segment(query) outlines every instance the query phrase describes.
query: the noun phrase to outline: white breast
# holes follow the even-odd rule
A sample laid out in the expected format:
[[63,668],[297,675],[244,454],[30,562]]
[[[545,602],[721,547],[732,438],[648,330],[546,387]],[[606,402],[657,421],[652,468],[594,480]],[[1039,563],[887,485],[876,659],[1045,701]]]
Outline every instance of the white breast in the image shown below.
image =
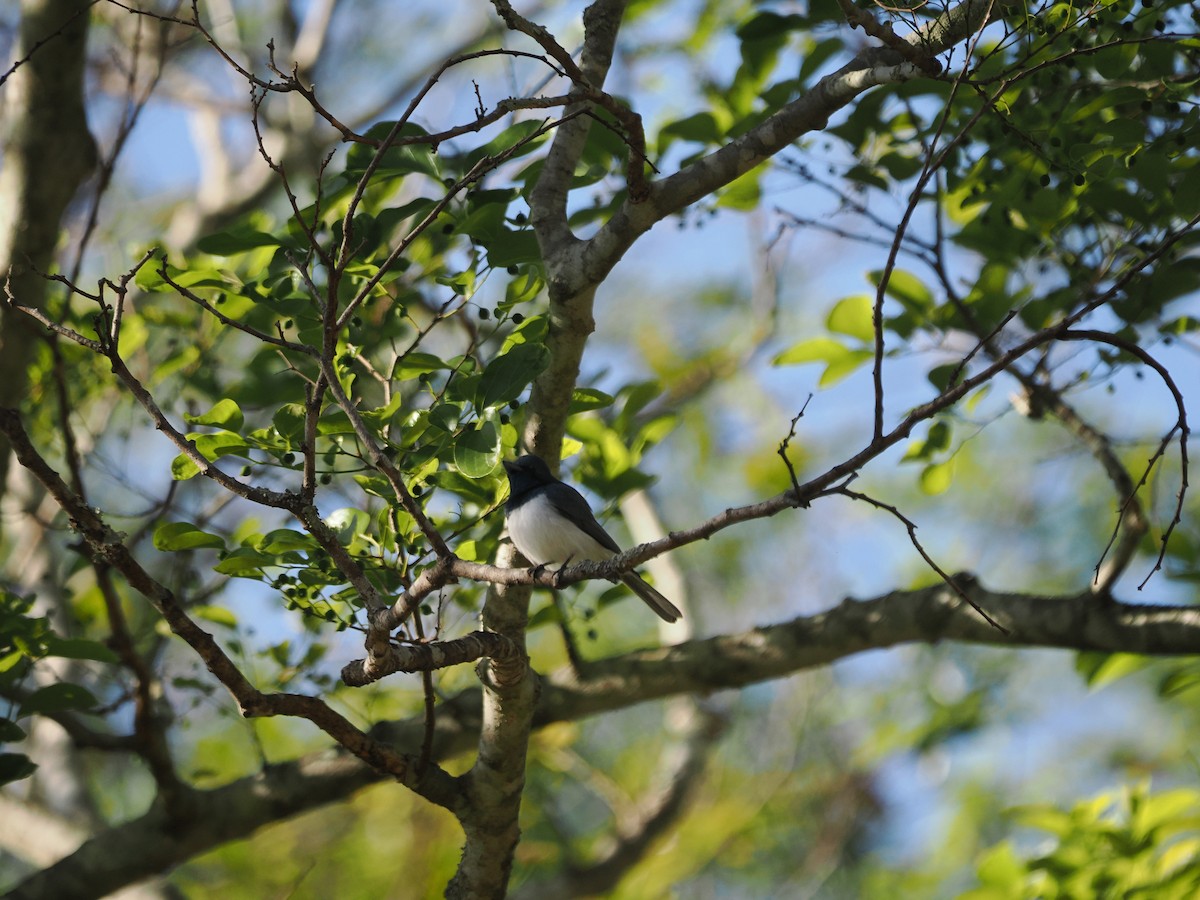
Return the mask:
[[520,506],[507,517],[509,533],[518,550],[534,565],[562,564],[569,560],[574,563],[590,560],[604,560],[614,556],[612,552],[562,517],[545,498],[539,497]]

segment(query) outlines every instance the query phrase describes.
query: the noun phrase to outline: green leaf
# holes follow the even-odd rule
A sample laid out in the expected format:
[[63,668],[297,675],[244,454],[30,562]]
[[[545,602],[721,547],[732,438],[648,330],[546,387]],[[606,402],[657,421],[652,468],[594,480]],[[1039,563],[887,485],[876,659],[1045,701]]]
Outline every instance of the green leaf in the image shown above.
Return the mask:
[[[403,145],[392,145],[383,153],[375,170],[377,176],[400,176],[417,172],[439,180],[442,176],[440,164],[430,142],[420,142]],[[378,154],[378,149],[365,143],[354,143],[347,154],[346,175],[356,180],[363,174]],[[381,142],[388,137],[394,126],[395,122],[380,122],[368,130],[366,137]],[[426,130],[410,122],[402,125],[395,139],[419,138],[429,134]]]
[[179,551],[204,548],[224,550],[225,546],[224,540],[220,536],[202,531],[195,525],[186,521],[160,524],[153,536],[153,543],[156,549],[163,551]]
[[847,335],[868,343],[874,341],[873,310],[874,304],[872,298],[865,295],[855,295],[840,300],[829,313],[826,323],[828,329],[833,332]]
[[235,549],[225,556],[218,564],[213,567],[214,572],[231,576],[257,578],[261,577],[263,568],[277,563],[277,558],[273,555],[264,554],[246,546]]
[[81,685],[64,682],[60,682],[46,686],[36,691],[22,703],[18,717],[22,717],[33,714],[44,714],[72,710],[87,710],[95,707],[98,703],[94,695]]
[[611,395],[592,388],[576,388],[573,392],[568,414],[572,415],[580,412],[609,407],[616,401]]
[[510,266],[540,262],[541,258],[540,248],[533,230],[513,230],[506,227],[502,227],[489,237],[481,240],[487,254],[489,264],[496,268],[506,268]]
[[164,268],[167,276],[178,283],[180,278],[185,272],[169,264],[158,254],[139,269],[135,277],[135,284],[142,290],[148,292],[167,292],[176,290],[169,285],[163,275]]
[[188,480],[201,472],[200,467],[191,457],[184,454],[180,454],[172,460],[171,467],[172,478],[175,480]]
[[873,357],[873,351],[848,348],[833,339],[825,337],[816,337],[801,342],[777,355],[773,361],[774,365],[791,365],[818,362],[826,362],[826,367],[819,380],[820,387],[827,387],[848,376],[864,362]]
[[1021,896],[1020,888],[1026,873],[1026,868],[1018,858],[1010,842],[1006,841],[989,850],[980,863],[977,870],[980,881],[986,885],[1005,890],[1004,897]]
[[0,754],[0,785],[16,781],[28,777],[37,769],[37,765],[30,760],[25,754],[4,752]]
[[206,254],[225,257],[237,255],[259,247],[268,246],[280,246],[282,243],[278,237],[272,234],[260,231],[247,225],[237,225],[226,230],[201,238],[197,243],[197,250]]
[[317,548],[316,540],[310,534],[284,528],[274,530],[265,535],[257,545],[257,549],[263,553],[278,554],[297,551],[311,551]]
[[1178,669],[1172,672],[1163,679],[1159,687],[1159,694],[1165,697],[1172,697],[1190,690],[1200,687],[1200,665],[1192,664]]
[[831,37],[817,43],[805,54],[804,60],[799,70],[798,80],[802,82],[809,78],[825,62],[837,54],[845,51],[845,45],[842,39]]
[[761,169],[752,169],[737,178],[720,191],[716,206],[741,211],[749,211],[757,207],[761,198],[761,189],[760,185]]
[[485,244],[503,230],[508,201],[479,204],[464,217],[457,222],[455,231],[466,234],[478,242]]
[[1078,654],[1076,661],[1076,669],[1083,677],[1089,688],[1098,689],[1146,667],[1150,664],[1150,660],[1144,656],[1130,653],[1112,653],[1087,652]]
[[397,207],[384,209],[376,217],[376,221],[380,228],[381,232],[390,234],[392,228],[399,223],[410,218],[415,220],[414,225],[424,218],[437,205],[437,201],[424,197],[418,197]]
[[407,353],[397,361],[393,369],[393,377],[401,379],[407,379],[439,370],[451,368],[446,362],[433,354],[417,351]]
[[945,461],[928,465],[922,470],[919,480],[921,490],[930,495],[939,495],[948,490],[953,480],[954,468],[954,458]]
[[273,416],[272,423],[278,433],[283,437],[291,441],[298,440],[304,432],[306,413],[304,406],[299,403],[289,403],[280,407]]
[[736,33],[737,37],[743,41],[754,40],[773,37],[791,30],[795,30],[808,27],[811,23],[809,19],[797,14],[784,15],[773,12],[766,11],[757,13],[738,26]]
[[467,431],[458,438],[454,445],[453,452],[454,464],[460,473],[469,478],[479,479],[487,477],[499,467],[502,449],[499,431],[492,422],[484,422],[480,428]]
[[950,424],[945,419],[939,419],[932,423],[929,428],[926,444],[931,452],[940,452],[949,449],[952,431]]
[[947,363],[933,368],[927,375],[928,380],[940,392],[945,392],[951,385],[951,379],[957,371],[958,372],[960,381],[963,368],[962,363]]
[[19,741],[24,739],[27,735],[26,731],[9,718],[0,718],[0,743],[10,743]]
[[495,157],[521,144],[508,158],[513,159],[526,155],[534,150],[548,138],[546,133],[534,137],[544,124],[541,120],[529,119],[514,123],[488,142],[453,160],[458,170],[466,172],[477,162],[487,156]]
[[190,613],[195,617],[220,625],[231,628],[237,628],[237,617],[229,610],[223,607],[211,605],[202,605],[190,609]]
[[539,608],[530,616],[527,627],[529,631],[551,624],[561,622],[562,618],[556,606],[552,604],[548,604]]
[[678,139],[707,145],[719,143],[722,138],[722,130],[712,112],[702,112],[668,124],[659,131],[659,153],[664,151]]
[[476,404],[482,410],[516,399],[533,380],[545,369],[549,362],[549,351],[544,345],[527,343],[513,346],[508,351],[492,360],[482,373],[476,395]]
[[[191,433],[187,436],[194,444],[199,453],[208,461],[213,461],[225,455],[233,455],[244,456],[249,450],[249,446],[242,436],[233,432],[223,431],[204,434]],[[188,455],[180,454],[173,461],[171,467],[173,477],[177,480],[185,480],[193,477],[201,471],[199,465]]]
[[501,349],[501,353],[506,353],[513,347],[520,344],[540,344],[544,343],[548,330],[549,324],[546,315],[534,315],[529,317],[508,335]]
[[213,426],[227,429],[233,432],[239,431],[244,423],[244,417],[237,403],[229,398],[220,400],[208,413],[197,416],[184,414],[184,419],[191,424]]
[[428,411],[427,419],[430,425],[449,433],[456,432],[463,414],[463,408],[457,403],[438,403]]
[[[907,311],[920,314],[926,314],[935,307],[936,302],[928,287],[916,276],[904,269],[894,269],[888,279],[885,294],[901,303]],[[881,269],[869,273],[870,280],[877,286],[883,274]]]
[[119,658],[115,652],[103,643],[97,641],[78,638],[61,638],[54,635],[49,635],[46,641],[46,654],[50,656],[82,660],[89,660],[107,663],[119,663]]
[[342,434],[347,435],[354,434],[354,428],[344,410],[339,407],[329,407],[319,418],[317,424],[317,434],[322,435],[337,435]]

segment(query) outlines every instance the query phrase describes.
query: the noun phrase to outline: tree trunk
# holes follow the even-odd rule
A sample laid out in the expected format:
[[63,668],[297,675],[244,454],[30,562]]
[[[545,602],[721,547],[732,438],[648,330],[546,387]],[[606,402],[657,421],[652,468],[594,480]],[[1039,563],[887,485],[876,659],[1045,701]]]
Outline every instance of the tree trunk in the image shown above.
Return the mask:
[[[0,272],[5,292],[25,306],[44,306],[49,284],[40,274],[50,269],[67,206],[96,163],[96,147],[86,123],[83,82],[90,6],[88,0],[24,0],[14,64],[4,88],[4,164],[0,169]],[[41,333],[26,316],[0,306],[0,407],[19,407],[27,394],[27,369],[36,346],[32,338]],[[0,437],[0,493],[4,489],[10,455],[7,440]]]

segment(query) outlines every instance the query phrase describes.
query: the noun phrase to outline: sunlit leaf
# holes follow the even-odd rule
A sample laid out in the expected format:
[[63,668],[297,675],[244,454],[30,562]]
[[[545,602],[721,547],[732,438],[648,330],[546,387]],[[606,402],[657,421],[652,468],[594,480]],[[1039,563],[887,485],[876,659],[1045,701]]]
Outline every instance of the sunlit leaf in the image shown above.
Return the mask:
[[235,629],[237,625],[237,617],[232,611],[225,607],[210,605],[203,605],[191,608],[190,612],[193,616],[216,624]]
[[213,426],[223,428],[235,432],[241,429],[244,422],[243,414],[236,402],[228,398],[220,400],[208,413],[196,416],[185,414],[184,419],[191,424]]
[[195,549],[224,549],[225,545],[224,541],[220,536],[203,531],[189,521],[160,524],[153,536],[153,543],[156,548],[163,551],[181,551]]
[[1129,653],[1109,653],[1088,652],[1078,654],[1076,658],[1076,669],[1083,677],[1089,688],[1098,689],[1145,668],[1150,664],[1150,660],[1145,656]]
[[854,337],[864,342],[874,341],[873,311],[874,303],[872,298],[864,295],[855,295],[840,300],[829,313],[826,322],[827,327],[830,331]]
[[816,362],[824,362],[826,367],[819,379],[819,386],[827,387],[848,376],[865,362],[873,357],[873,351],[862,349],[852,349],[830,338],[824,337],[814,337],[801,342],[777,355],[773,361],[774,365],[792,365]]
[[939,495],[947,491],[952,484],[955,467],[953,458],[942,462],[929,464],[921,472],[919,482],[922,490],[926,493],[932,495]]

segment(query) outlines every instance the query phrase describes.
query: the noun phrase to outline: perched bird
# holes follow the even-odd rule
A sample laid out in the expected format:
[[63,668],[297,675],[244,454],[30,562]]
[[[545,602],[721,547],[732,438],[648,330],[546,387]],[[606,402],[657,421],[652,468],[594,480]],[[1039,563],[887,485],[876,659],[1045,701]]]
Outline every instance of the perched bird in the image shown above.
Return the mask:
[[[621,552],[619,546],[596,520],[587,501],[577,490],[554,477],[543,459],[533,455],[527,455],[503,463],[510,481],[510,496],[505,506],[509,534],[516,548],[535,566],[606,560]],[[634,572],[627,572],[621,578],[663,621],[674,622],[683,615],[672,603]]]

